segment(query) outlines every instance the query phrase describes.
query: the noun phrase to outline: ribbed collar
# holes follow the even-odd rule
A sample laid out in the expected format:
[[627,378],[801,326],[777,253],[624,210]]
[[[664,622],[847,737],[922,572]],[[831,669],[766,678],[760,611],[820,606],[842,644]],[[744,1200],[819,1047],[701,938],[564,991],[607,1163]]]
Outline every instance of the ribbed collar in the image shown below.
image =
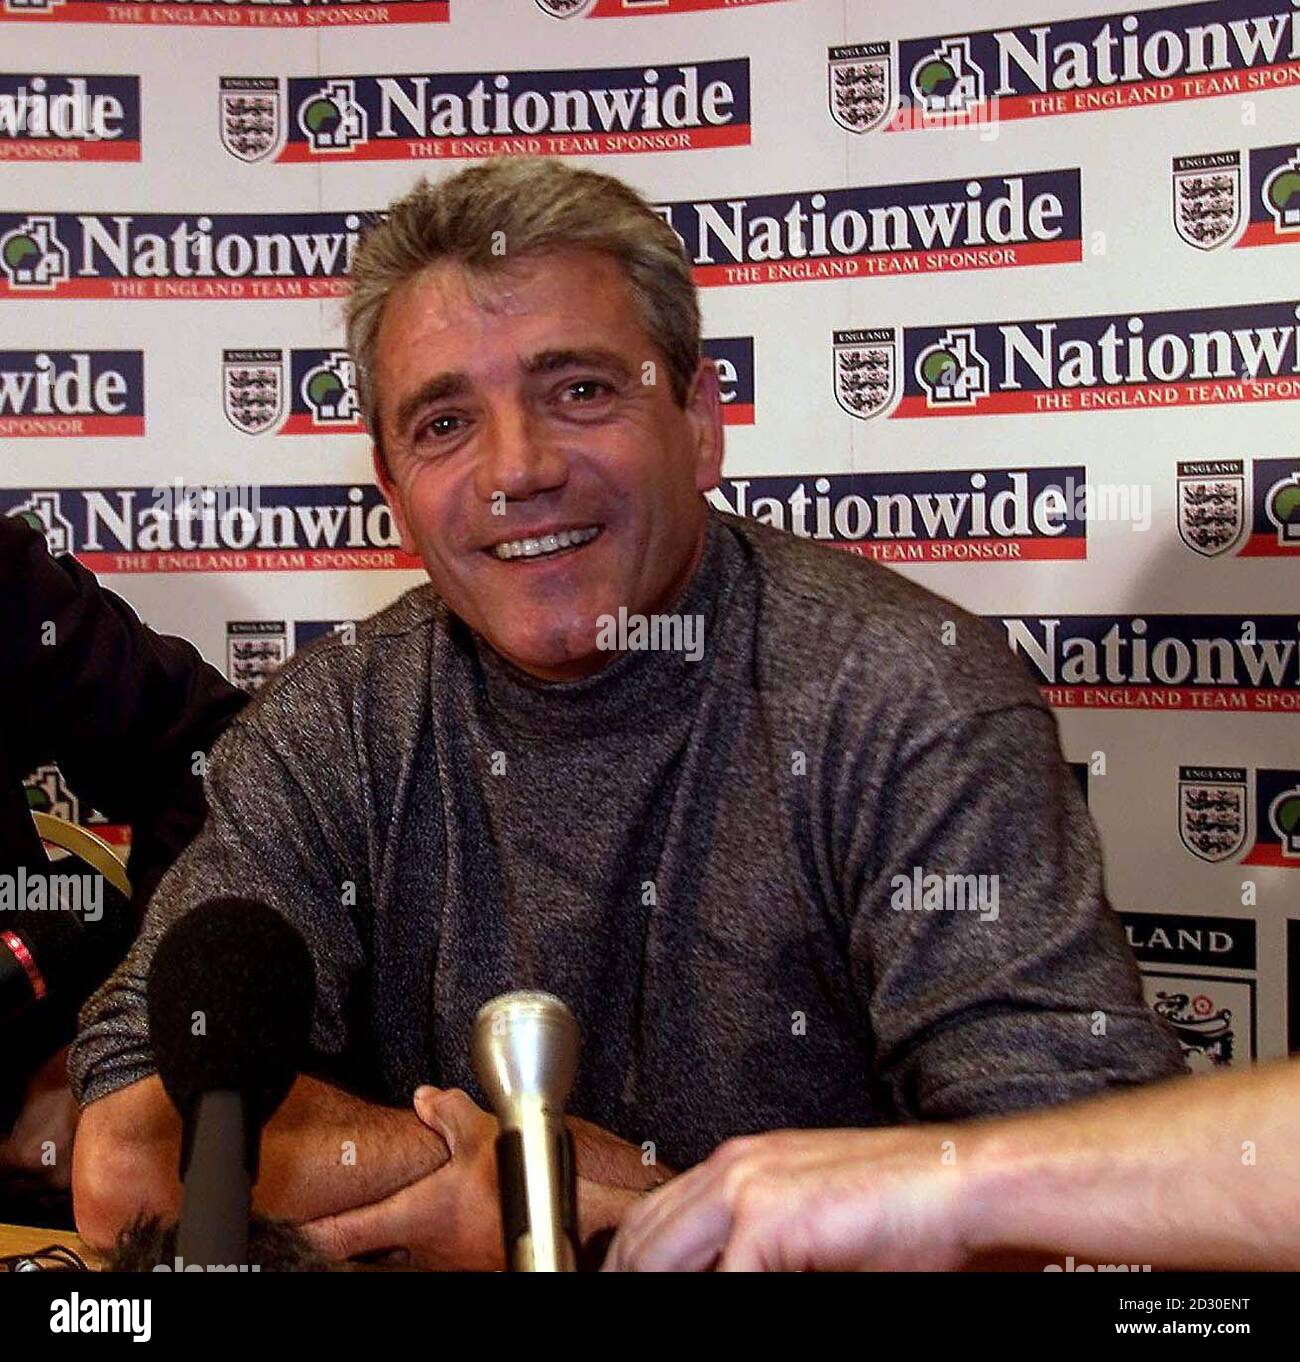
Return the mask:
[[718,645],[725,606],[743,557],[732,534],[710,510],[704,548],[694,574],[676,600],[657,611],[660,615],[703,616],[703,656],[692,662],[682,650],[630,650],[618,655],[600,671],[575,681],[547,682],[534,678],[507,661],[457,619],[452,625],[459,642],[469,649],[480,694],[495,717],[512,728],[539,736],[591,734],[649,723],[668,701],[680,704],[705,679]]

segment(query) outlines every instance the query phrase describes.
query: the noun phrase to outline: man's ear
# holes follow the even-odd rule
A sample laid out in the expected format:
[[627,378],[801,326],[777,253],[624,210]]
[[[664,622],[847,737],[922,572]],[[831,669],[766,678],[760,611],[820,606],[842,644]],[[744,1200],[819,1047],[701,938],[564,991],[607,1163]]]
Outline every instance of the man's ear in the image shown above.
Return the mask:
[[378,440],[373,440],[371,449],[372,461],[376,482],[393,516],[400,538],[401,548],[405,553],[418,556],[418,551],[411,536],[402,507],[398,490],[389,472],[387,463]]
[[705,492],[719,486],[724,450],[724,430],[719,375],[714,361],[706,355],[697,367],[687,399],[686,415],[692,429],[697,491]]

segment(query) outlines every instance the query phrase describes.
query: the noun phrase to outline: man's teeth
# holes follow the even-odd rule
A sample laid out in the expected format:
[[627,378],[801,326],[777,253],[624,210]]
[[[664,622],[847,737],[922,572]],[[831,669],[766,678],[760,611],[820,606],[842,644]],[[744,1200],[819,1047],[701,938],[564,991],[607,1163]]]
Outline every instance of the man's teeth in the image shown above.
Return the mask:
[[497,558],[504,560],[520,557],[533,557],[542,556],[590,542],[599,533],[599,527],[591,526],[585,528],[545,535],[537,538],[528,538],[497,544],[492,550]]

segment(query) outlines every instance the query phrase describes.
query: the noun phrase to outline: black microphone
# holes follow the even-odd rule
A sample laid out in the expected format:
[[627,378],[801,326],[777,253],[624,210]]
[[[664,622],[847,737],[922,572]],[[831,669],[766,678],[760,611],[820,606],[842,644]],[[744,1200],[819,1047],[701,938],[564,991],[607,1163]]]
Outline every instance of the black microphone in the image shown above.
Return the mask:
[[313,961],[301,936],[277,911],[255,901],[229,897],[209,901],[190,911],[169,929],[156,950],[148,981],[148,1012],[151,1042],[163,1086],[181,1115],[183,1126],[180,1167],[183,1188],[177,1252],[186,1263],[230,1267],[247,1261],[251,1190],[258,1177],[261,1130],[287,1095],[308,1048],[315,989]]

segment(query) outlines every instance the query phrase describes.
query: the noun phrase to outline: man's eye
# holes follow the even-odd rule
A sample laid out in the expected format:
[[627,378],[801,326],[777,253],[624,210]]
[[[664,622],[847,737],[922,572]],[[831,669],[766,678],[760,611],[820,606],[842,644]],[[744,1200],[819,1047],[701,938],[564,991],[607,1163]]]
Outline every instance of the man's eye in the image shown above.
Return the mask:
[[455,433],[461,418],[449,415],[436,417],[420,426],[417,430],[414,438],[417,443],[427,436],[444,437]]
[[592,379],[576,380],[566,385],[562,391],[562,398],[576,401],[580,403],[592,401],[596,398],[607,395],[612,391],[610,385],[599,380]]

